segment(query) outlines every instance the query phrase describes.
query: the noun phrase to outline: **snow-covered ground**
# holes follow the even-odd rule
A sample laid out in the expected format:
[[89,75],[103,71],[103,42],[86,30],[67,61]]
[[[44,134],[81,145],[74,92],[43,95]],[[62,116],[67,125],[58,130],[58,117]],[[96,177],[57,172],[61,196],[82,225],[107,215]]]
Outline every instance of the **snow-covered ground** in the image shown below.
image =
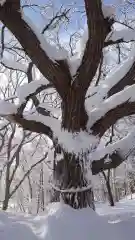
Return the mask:
[[46,210],[45,215],[36,216],[20,215],[7,212],[0,212],[0,240],[41,240],[39,239],[48,240],[135,240],[135,198],[131,199],[125,199],[120,202],[113,208],[110,207],[104,204],[97,204],[97,214],[90,209],[83,209],[79,211],[74,210],[67,206],[59,203],[51,204]]
[[[108,221],[112,226],[114,230],[115,231],[119,233],[119,236],[123,236],[120,239],[125,240],[134,240],[135,238],[135,194],[133,195],[131,200],[131,196],[128,197],[122,200],[118,203],[117,202],[115,207],[110,207],[109,205],[105,204],[97,204],[97,206],[96,210],[98,214]],[[119,239],[117,236],[117,238],[115,239]]]
[[128,196],[124,199],[115,204],[115,207],[110,207],[109,204],[96,204],[96,209],[97,213],[101,216],[108,217],[106,218],[111,219],[108,221],[113,222],[116,220],[118,222],[129,219],[131,217],[135,217],[135,194],[133,194],[131,200],[131,196]]

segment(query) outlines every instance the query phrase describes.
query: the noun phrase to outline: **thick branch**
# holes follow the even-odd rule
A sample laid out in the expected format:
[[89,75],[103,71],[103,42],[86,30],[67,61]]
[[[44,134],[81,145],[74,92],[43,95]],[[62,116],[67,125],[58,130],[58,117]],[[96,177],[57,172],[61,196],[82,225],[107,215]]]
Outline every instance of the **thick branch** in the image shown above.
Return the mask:
[[13,195],[21,185],[23,183],[27,176],[29,176],[32,170],[38,165],[44,161],[45,161],[46,157],[47,159],[48,154],[47,152],[43,158],[42,158],[37,162],[31,166],[29,170],[25,173],[23,177],[20,181],[14,188],[10,194],[10,196],[9,194],[10,198],[13,196]]
[[135,42],[134,40],[126,41],[122,38],[115,41],[111,40],[110,40],[106,42],[104,42],[104,47],[106,47],[117,44],[122,43],[124,43]]
[[95,75],[100,62],[101,57],[105,39],[110,30],[110,25],[108,19],[104,19],[103,13],[102,12],[102,8],[101,1],[99,0],[94,0],[96,1],[90,0],[84,0],[87,18],[88,32],[88,39],[81,64],[77,71],[76,76],[76,81],[73,83],[80,87],[84,90],[85,94],[87,90]]
[[23,129],[28,130],[32,132],[40,133],[43,134],[47,135],[50,139],[53,139],[53,133],[50,127],[43,124],[44,123],[33,121],[35,120],[27,120],[18,114],[15,114],[10,117],[10,118],[22,127]]
[[93,125],[92,129],[95,134],[99,134],[100,137],[102,137],[107,130],[108,129],[113,125],[120,119],[126,116],[132,115],[135,114],[135,102],[133,102],[127,101],[123,103],[118,105],[114,108],[109,111],[102,117]]
[[[0,19],[6,27],[10,30],[20,43],[32,61],[46,78],[52,83],[53,83],[62,98],[66,91],[70,80],[69,72],[67,64],[63,61],[55,62],[50,59],[45,52],[41,46],[41,44],[37,36],[34,32],[34,29],[31,29],[29,25],[24,21],[21,15],[20,9],[17,9],[16,6],[20,6],[15,4],[14,5],[14,1],[9,0],[2,6],[4,7],[0,7]],[[65,66],[63,70],[62,69],[61,65]],[[66,72],[64,71],[66,68]]]
[[129,87],[129,85],[133,85],[135,82],[135,62],[134,62],[130,69],[124,77],[115,85],[110,89],[108,93],[108,97],[112,96],[113,94],[117,93],[122,90],[128,85]]
[[110,161],[108,162],[105,161],[107,157],[107,155],[103,158],[97,161],[93,161],[92,164],[92,174],[95,175],[105,170],[117,168],[121,163],[125,161],[125,158],[121,156],[117,151],[116,153],[113,153],[110,157],[109,155]]

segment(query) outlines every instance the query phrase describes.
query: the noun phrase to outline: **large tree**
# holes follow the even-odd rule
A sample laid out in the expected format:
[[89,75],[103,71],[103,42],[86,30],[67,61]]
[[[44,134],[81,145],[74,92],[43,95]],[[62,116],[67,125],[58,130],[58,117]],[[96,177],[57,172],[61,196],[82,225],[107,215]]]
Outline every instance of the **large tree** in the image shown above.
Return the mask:
[[[134,132],[130,133],[125,139],[114,144],[108,146],[101,152],[97,150],[101,139],[106,131],[120,119],[135,113],[134,82],[135,68],[134,53],[130,53],[129,58],[117,70],[117,71],[106,79],[105,84],[96,82],[97,86],[93,87],[94,93],[87,95],[88,91],[90,92],[96,78],[100,77],[101,66],[103,57],[103,50],[108,46],[124,42],[128,42],[134,40],[134,32],[131,28],[117,33],[113,30],[114,19],[112,15],[112,9],[105,6],[101,0],[84,0],[88,31],[88,35],[84,50],[77,68],[72,71],[74,67],[74,63],[66,52],[59,48],[52,47],[34,25],[34,18],[33,23],[26,17],[20,0],[8,0],[1,1],[0,12],[0,19],[4,27],[8,28],[21,45],[22,49],[31,61],[26,72],[29,84],[19,89],[18,94],[20,101],[19,105],[8,102],[1,101],[0,106],[0,114],[10,120],[15,122],[25,129],[34,132],[45,134],[53,143],[55,149],[54,154],[54,182],[53,187],[56,192],[60,193],[65,203],[75,208],[81,208],[89,206],[94,208],[93,201],[93,196],[91,183],[87,177],[88,166],[92,168],[92,173],[96,174],[104,170],[117,167],[124,160],[121,153],[122,147],[129,143],[129,139],[134,139]],[[57,92],[60,98],[61,104],[61,119],[56,119],[44,108],[40,106],[39,99],[35,96],[42,91],[53,87]],[[35,65],[44,77],[43,81],[32,81],[32,68]],[[24,111],[27,104],[31,98],[35,107],[35,111],[27,113]],[[13,66],[10,62],[13,68],[19,67],[21,71],[25,70],[18,64]],[[5,62],[3,52],[1,62],[6,66],[6,60]],[[90,103],[90,107],[86,111],[86,101]],[[105,160],[109,153],[111,161]],[[2,40],[2,51],[4,50],[4,44]],[[96,96],[98,101],[93,100]],[[45,79],[49,81],[48,85]],[[129,145],[126,150],[129,151]]]

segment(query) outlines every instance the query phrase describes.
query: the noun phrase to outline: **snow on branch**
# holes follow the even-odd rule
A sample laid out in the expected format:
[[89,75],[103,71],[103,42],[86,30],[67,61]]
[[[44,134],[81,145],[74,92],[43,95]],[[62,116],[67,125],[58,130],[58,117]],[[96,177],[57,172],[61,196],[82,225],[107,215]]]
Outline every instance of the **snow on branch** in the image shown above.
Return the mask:
[[135,42],[135,30],[127,28],[123,28],[125,29],[118,30],[114,30],[112,34],[110,39],[113,41],[117,41],[119,39],[123,39],[124,42],[128,42],[134,40]]
[[125,161],[125,157],[121,156],[120,153],[115,151],[116,152],[112,152],[114,153],[108,155],[107,153],[103,158],[99,158],[101,159],[97,161],[93,160],[91,165],[92,175],[96,175],[101,172],[103,171],[117,168],[119,165]]
[[45,116],[36,112],[34,112],[30,114],[29,112],[25,112],[23,116],[26,120],[31,120],[37,122],[39,122],[48,126],[53,130],[54,134],[54,135],[58,135],[57,133],[60,131],[61,127],[60,121],[50,116]]
[[[106,79],[105,84],[101,85],[101,89],[100,89],[102,92],[102,86],[104,89],[104,85],[106,87],[106,91],[107,95],[105,96],[111,96],[116,93],[120,91],[125,87],[128,85],[131,85],[135,83],[134,81],[135,77],[135,48],[134,44],[133,44],[130,52],[128,57],[125,61],[120,64],[121,65],[115,68],[117,69],[113,71],[108,74]],[[108,90],[108,94],[107,92]]]
[[106,79],[106,80],[105,84],[108,85],[108,91],[107,96],[110,96],[125,88],[127,85],[131,85],[135,83],[134,81],[135,77],[135,49],[134,45],[131,51],[130,50],[129,57],[121,64],[120,64],[113,73],[110,73]]
[[133,148],[134,150],[135,144],[135,127],[127,136],[118,141],[117,141],[114,143],[104,147],[104,148],[97,149],[96,151],[89,155],[90,159],[95,160],[99,160],[107,155],[111,155],[115,152],[117,152],[124,158],[128,157],[129,153]]
[[2,65],[6,67],[7,68],[11,69],[12,70],[16,70],[21,71],[25,73],[26,73],[27,69],[27,65],[26,64],[22,64],[22,63],[16,61],[12,61],[12,59],[8,59],[5,57],[3,57],[0,61]]
[[99,140],[98,136],[95,136],[89,133],[82,131],[74,133],[71,133],[62,129],[61,128],[61,121],[60,121],[57,119],[50,116],[40,114],[36,112],[35,112],[31,114],[27,113],[29,114],[24,113],[23,118],[28,121],[40,122],[42,124],[46,125],[51,128],[53,133],[53,137],[58,140],[58,142],[62,148],[71,153],[72,152],[73,152],[77,155],[89,150],[93,151],[94,148],[95,150],[95,146],[97,146],[99,142]]
[[[45,134],[51,139],[53,140],[53,130],[52,132],[50,121],[51,123],[51,117],[47,119],[44,116],[44,121],[42,121],[43,117],[42,115],[38,118],[35,117],[36,114],[32,116],[33,115],[29,113],[29,115],[25,118],[22,113],[20,115],[18,106],[12,103],[2,100],[0,102],[0,116],[5,118],[12,122],[12,121],[18,124],[23,128],[26,130],[30,130],[29,131],[38,133]],[[48,126],[46,125],[48,122]],[[55,123],[56,125],[56,122]]]
[[51,87],[52,87],[52,84],[47,84],[45,80],[36,80],[38,81],[33,81],[29,83],[26,83],[18,87],[16,93],[17,91],[17,96],[19,99],[19,103],[21,104],[27,100],[27,99],[32,97],[32,96],[36,95],[42,91]]
[[41,34],[34,24],[32,22],[28,16],[27,16],[22,12],[21,14],[22,18],[28,25],[36,35],[39,41],[42,48],[47,54],[48,56],[52,61],[59,60],[67,59],[68,57],[68,52],[63,48],[58,48],[54,45],[50,44],[45,38],[43,34]]
[[40,120],[38,121],[33,120],[31,116],[31,120],[27,119],[21,115],[17,114],[13,114],[12,116],[11,114],[11,121],[13,120],[15,122],[19,125],[26,130],[28,130],[32,132],[41,133],[39,134],[44,134],[50,138],[52,141],[53,139],[53,133],[52,129],[48,126],[42,123],[41,122]]
[[93,107],[93,106],[98,107],[103,101],[103,100],[124,89],[127,85],[131,85],[135,83],[134,81],[135,75],[135,48],[134,48],[130,51],[129,56],[126,60],[116,67],[116,69],[110,72],[107,76],[103,83],[102,82],[99,86],[93,87],[90,90],[89,88],[89,93],[92,97],[91,98],[86,100],[86,107],[90,112]]
[[[126,74],[121,74],[124,75],[121,79],[118,81],[114,81],[115,84],[112,85],[111,88],[109,86],[109,92],[108,90],[107,96],[109,97],[115,94],[124,89],[127,85],[130,86],[134,84],[135,82],[135,61],[134,61],[129,70]],[[129,63],[128,61],[126,66],[125,64],[123,67],[123,71],[124,70],[124,66],[125,66],[125,71],[129,65],[127,64]],[[132,61],[131,62],[132,64]],[[119,77],[119,74],[118,75]]]
[[98,144],[99,143],[99,139],[98,136],[94,136],[92,133],[88,133],[83,131],[77,132],[79,133],[74,133],[74,134],[67,131],[62,130],[58,131],[58,127],[55,131],[55,133],[58,138],[59,144],[67,151],[71,153],[72,152],[76,154],[77,155],[81,154],[81,153],[89,151],[93,151]]
[[135,83],[134,85],[127,87],[122,91],[105,100],[105,101],[98,105],[98,107],[92,110],[89,114],[90,117],[90,121],[88,123],[88,128],[91,128],[95,122],[96,122],[100,119],[111,110],[115,109],[115,108],[119,107],[123,104],[127,102],[134,102],[135,100]]
[[103,148],[100,148],[90,155],[90,158],[92,158],[92,174],[95,175],[104,170],[115,168],[117,167],[128,158],[130,154],[134,151],[135,147],[135,129],[133,129],[127,136],[120,140]]
[[[106,47],[110,45],[121,43],[128,43],[134,41],[135,41],[135,29],[121,22],[114,21],[114,23],[112,29],[112,30],[107,37],[104,44],[104,47]],[[120,24],[120,28],[119,26]]]
[[[28,18],[24,15],[20,7],[20,1],[7,0],[3,7],[0,7],[0,19],[4,25],[8,27],[8,28],[20,43],[23,49],[25,49],[25,52],[36,66],[42,74],[49,82],[53,83],[58,92],[61,97],[64,97],[68,87],[69,81],[71,81],[71,77],[68,65],[66,61],[61,60],[61,59],[65,58],[66,54],[64,50],[55,51],[54,47],[51,48],[50,45],[33,25],[29,22]],[[53,52],[59,53],[59,55],[56,54],[58,60],[52,60],[54,56]],[[7,15],[7,11],[8,9],[8,13]],[[65,79],[65,81],[62,80]],[[64,51],[64,56],[63,54]]]

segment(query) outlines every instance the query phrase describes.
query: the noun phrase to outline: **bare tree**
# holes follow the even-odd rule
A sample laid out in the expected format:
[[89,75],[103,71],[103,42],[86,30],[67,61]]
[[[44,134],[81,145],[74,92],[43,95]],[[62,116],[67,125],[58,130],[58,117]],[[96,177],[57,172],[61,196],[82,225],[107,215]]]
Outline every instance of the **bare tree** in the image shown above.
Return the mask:
[[[14,142],[14,138],[16,133],[16,125],[14,124],[10,124],[7,128],[6,134],[6,138],[4,142],[6,144],[2,145],[2,146],[0,154],[1,160],[3,157],[3,167],[1,175],[1,178],[4,173],[5,173],[5,195],[4,197],[2,209],[5,210],[7,209],[9,201],[12,195],[11,194],[12,185],[16,175],[17,171],[20,166],[20,158],[21,150],[23,146],[25,143],[26,138],[27,138],[32,134],[30,133],[26,133],[24,130],[22,137],[22,138],[18,144]],[[21,133],[20,134],[21,136]],[[28,139],[27,140],[28,142]]]
[[[24,167],[24,160],[23,152],[25,148],[26,145],[30,143],[32,144],[33,140],[38,139],[38,135],[33,135],[29,132],[23,131],[24,132],[19,132],[19,135],[16,140],[16,135],[19,130],[15,124],[10,124],[3,121],[3,125],[1,128],[0,136],[1,136],[0,154],[1,164],[1,171],[0,176],[1,184],[4,183],[4,187],[1,188],[4,192],[4,197],[2,197],[3,193],[1,193],[2,201],[2,209],[6,211],[9,205],[9,202],[13,196],[26,179],[27,177],[31,199],[33,198],[32,193],[32,187],[30,178],[30,174],[32,174],[33,169],[37,167],[37,166],[45,161],[47,157],[47,153],[43,156],[36,162],[33,164],[30,162],[26,169]],[[20,172],[22,167],[24,171],[23,175],[20,179],[18,170]],[[35,149],[31,151],[34,153],[37,150]],[[29,156],[26,157],[29,158]]]
[[[20,166],[20,156],[19,156],[21,152],[21,148],[23,147],[24,135],[21,142],[18,146],[15,152],[11,158],[7,163],[6,166],[6,171],[5,188],[5,195],[2,208],[3,210],[7,210],[9,202],[9,201],[13,196],[19,188],[23,182],[24,182],[27,177],[29,181],[29,177],[33,169],[40,164],[45,161],[47,157],[47,153],[39,160],[35,163],[30,166],[24,173],[23,177],[20,179],[18,183],[14,184],[13,183],[15,176],[15,175],[17,171]],[[15,165],[14,168],[10,166],[14,163],[12,162],[15,161]]]

